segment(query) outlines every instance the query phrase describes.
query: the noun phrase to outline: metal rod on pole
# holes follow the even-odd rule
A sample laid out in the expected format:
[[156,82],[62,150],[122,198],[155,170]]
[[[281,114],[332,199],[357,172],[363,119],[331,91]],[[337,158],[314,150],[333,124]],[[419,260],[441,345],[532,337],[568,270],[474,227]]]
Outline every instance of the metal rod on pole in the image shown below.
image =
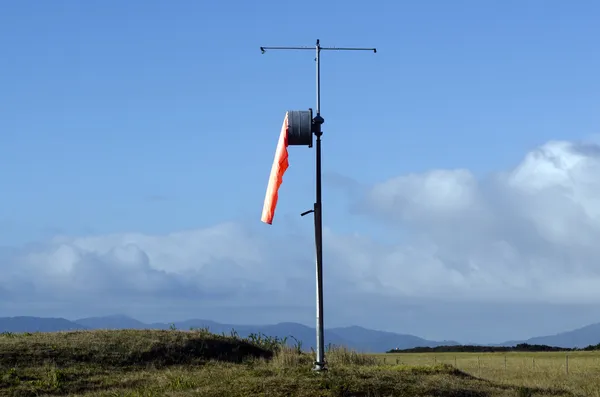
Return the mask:
[[320,116],[320,52],[321,48],[320,46],[320,42],[317,38],[316,45],[316,95],[317,93],[316,102],[316,110],[317,116]]
[[[326,365],[324,347],[323,294],[323,254],[322,231],[322,183],[321,160],[321,140],[322,132],[321,127],[324,121],[321,115],[320,53],[323,50],[346,51],[372,51],[376,54],[376,48],[324,47],[320,47],[320,42],[317,38],[315,49],[316,53],[316,115],[313,119],[313,132],[316,137],[316,198],[313,209],[300,214],[303,216],[314,211],[315,242],[316,256],[316,338],[317,344],[314,371],[323,371],[327,369]],[[309,47],[260,47],[263,54],[268,50],[309,50],[313,48]]]

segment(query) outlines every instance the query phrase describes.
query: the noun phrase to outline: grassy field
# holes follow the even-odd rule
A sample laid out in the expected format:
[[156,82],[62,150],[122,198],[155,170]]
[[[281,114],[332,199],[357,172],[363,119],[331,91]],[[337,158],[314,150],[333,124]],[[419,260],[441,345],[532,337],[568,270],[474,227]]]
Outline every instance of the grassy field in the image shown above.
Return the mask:
[[[329,371],[323,375],[311,372],[312,357],[293,348],[283,348],[271,339],[253,337],[248,339],[214,335],[204,331],[91,331],[45,334],[0,334],[0,396],[128,396],[132,397],[169,396],[373,396],[483,397],[488,396],[598,396],[597,370],[594,366],[599,356],[592,354],[575,355],[570,359],[570,375],[562,374],[559,363],[564,355],[509,356],[505,371],[503,355],[480,355],[477,365],[477,355],[456,355],[456,364],[460,369],[454,368],[454,355],[402,354],[369,356],[357,354],[344,349],[331,349],[328,353]],[[527,368],[533,356],[539,369]]]
[[567,390],[574,394],[595,397],[600,397],[600,351],[595,351],[585,352],[495,353],[401,353],[373,355],[381,364],[428,365],[447,364],[476,377],[489,380],[498,384],[523,386],[533,388],[541,388]]

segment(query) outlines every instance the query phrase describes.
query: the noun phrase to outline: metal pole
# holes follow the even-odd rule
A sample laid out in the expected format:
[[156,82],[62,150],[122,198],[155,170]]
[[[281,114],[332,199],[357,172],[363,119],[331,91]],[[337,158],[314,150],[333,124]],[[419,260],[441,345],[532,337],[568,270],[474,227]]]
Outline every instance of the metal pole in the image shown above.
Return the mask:
[[[321,127],[324,122],[320,110],[321,95],[320,90],[320,51],[325,50],[350,51],[372,51],[376,54],[376,48],[353,48],[345,47],[341,48],[331,47],[321,47],[318,38],[315,45],[316,54],[316,115],[313,119],[313,132],[316,137],[316,198],[313,209],[314,215],[316,259],[316,355],[314,366],[314,371],[323,371],[327,369],[325,360],[324,347],[323,294],[323,254],[322,231],[322,183],[321,160],[321,140],[322,132]],[[311,50],[311,47],[260,47],[263,54],[268,50]],[[301,215],[305,215],[312,211],[307,211]]]
[[323,289],[322,226],[322,204],[321,141],[322,132],[320,127],[324,121],[320,115],[320,43],[317,39],[316,46],[316,91],[317,95],[316,102],[316,119],[317,128],[315,128],[316,142],[316,198],[314,208],[315,241],[316,255],[316,343],[317,341],[316,350],[315,370],[319,371],[325,369],[324,346]]
[[321,188],[321,134],[318,134],[316,141],[316,201],[314,205],[315,238],[316,258],[316,323],[317,321],[316,334],[317,340],[316,353],[315,370],[321,370],[325,368],[324,349],[324,334],[323,301],[323,262],[322,223],[322,211]]

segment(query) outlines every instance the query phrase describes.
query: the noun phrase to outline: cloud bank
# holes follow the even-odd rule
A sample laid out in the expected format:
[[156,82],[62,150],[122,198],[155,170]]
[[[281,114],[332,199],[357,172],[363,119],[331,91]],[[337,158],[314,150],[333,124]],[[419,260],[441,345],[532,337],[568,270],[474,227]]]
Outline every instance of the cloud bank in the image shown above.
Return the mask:
[[[549,142],[526,155],[523,161],[514,169],[478,180],[468,170],[435,170],[427,173],[400,176],[376,185],[369,190],[362,204],[362,211],[411,230],[420,237],[421,244],[399,244],[389,257],[387,269],[401,269],[407,273],[410,285],[426,294],[434,293],[431,288],[441,295],[478,299],[597,303],[600,297],[599,276],[600,267],[595,260],[600,253],[597,242],[600,235],[600,177],[600,146],[565,142]],[[419,257],[409,259],[410,253]],[[430,276],[419,279],[418,274]]]
[[[434,170],[426,173],[403,175],[358,190],[352,189],[353,206],[363,216],[385,226],[394,239],[392,243],[378,241],[368,233],[342,234],[331,224],[325,231],[326,284],[333,303],[375,299],[403,302],[419,299],[462,302],[563,303],[583,304],[600,302],[600,146],[595,144],[552,141],[532,151],[515,168],[477,179],[468,169]],[[312,236],[297,236],[285,231],[280,235],[268,232],[260,225],[225,223],[205,229],[183,231],[166,235],[122,234],[82,237],[57,237],[45,242],[0,253],[0,298],[5,303],[62,301],[67,302],[92,300],[143,301],[150,305],[158,301],[205,302],[216,305],[295,305],[302,297],[312,304],[314,285],[311,250]]]

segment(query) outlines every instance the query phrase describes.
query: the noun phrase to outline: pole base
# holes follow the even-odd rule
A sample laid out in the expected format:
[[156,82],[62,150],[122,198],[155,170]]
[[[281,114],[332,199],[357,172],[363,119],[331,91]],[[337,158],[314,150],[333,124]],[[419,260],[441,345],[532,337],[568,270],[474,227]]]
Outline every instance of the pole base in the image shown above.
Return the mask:
[[312,370],[316,372],[325,372],[328,370],[326,366],[326,363],[321,363],[315,362],[313,367]]

